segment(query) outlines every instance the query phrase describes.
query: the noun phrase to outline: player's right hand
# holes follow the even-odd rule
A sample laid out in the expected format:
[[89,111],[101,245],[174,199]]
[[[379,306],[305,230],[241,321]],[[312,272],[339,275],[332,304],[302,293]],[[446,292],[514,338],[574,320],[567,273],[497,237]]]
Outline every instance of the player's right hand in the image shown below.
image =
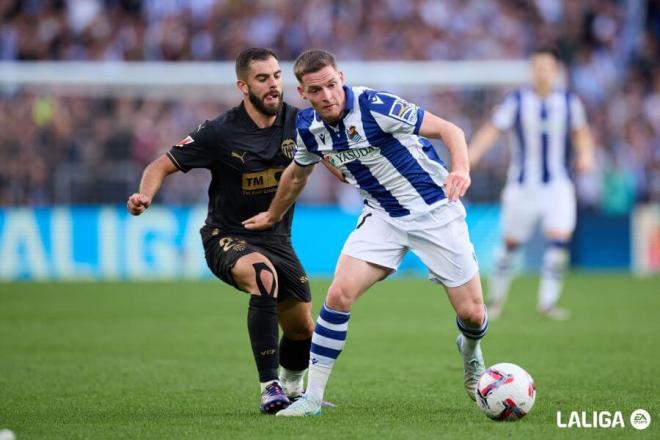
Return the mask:
[[269,211],[264,211],[250,218],[243,221],[242,223],[245,228],[249,230],[261,230],[269,228],[273,226],[277,222],[271,215]]
[[445,179],[444,185],[444,189],[446,196],[450,202],[455,202],[465,195],[471,184],[471,179],[468,171],[460,170],[452,170]]
[[139,193],[133,193],[129,198],[127,202],[127,208],[130,213],[135,216],[139,215],[145,211],[151,204],[151,198],[143,194]]

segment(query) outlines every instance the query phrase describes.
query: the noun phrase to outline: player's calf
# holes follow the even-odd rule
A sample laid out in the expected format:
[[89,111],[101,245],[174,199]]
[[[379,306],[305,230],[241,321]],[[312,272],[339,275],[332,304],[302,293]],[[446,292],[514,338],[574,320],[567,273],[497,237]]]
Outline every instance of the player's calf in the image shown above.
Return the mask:
[[[541,282],[539,288],[539,299],[538,308],[540,313],[552,318],[556,315],[562,317],[559,319],[565,319],[569,316],[567,312],[557,308],[556,305],[560,296],[564,278],[569,259],[569,242],[566,240],[553,240],[548,243],[544,252]],[[558,313],[553,314],[556,310]]]
[[[250,341],[262,391],[261,400],[261,411],[266,412],[273,412],[287,406],[289,402],[278,383],[276,388],[271,385],[278,381],[279,349],[278,344],[279,336],[277,298],[277,275],[271,263],[262,255],[258,253],[251,253],[240,258],[232,269],[232,276],[236,285],[241,289],[251,294],[249,302],[247,323]],[[279,396],[280,390],[283,397]]]
[[495,255],[494,266],[489,278],[488,302],[490,315],[494,320],[500,316],[510,288],[514,270],[514,265],[518,244],[507,240],[504,246],[498,249]]

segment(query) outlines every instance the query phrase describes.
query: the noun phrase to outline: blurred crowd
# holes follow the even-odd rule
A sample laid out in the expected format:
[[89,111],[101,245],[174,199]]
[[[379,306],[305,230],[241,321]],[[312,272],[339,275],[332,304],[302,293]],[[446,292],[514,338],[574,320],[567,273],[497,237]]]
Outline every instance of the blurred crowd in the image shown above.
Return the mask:
[[[411,0],[250,0],[4,0],[0,2],[0,61],[78,60],[175,61],[231,61],[245,46],[273,47],[283,60],[292,60],[305,48],[320,47],[333,51],[340,61],[371,60],[433,60],[518,59],[526,57],[534,47],[543,44],[556,44],[567,64],[567,81],[585,102],[597,145],[597,169],[578,180],[580,201],[586,207],[624,213],[637,201],[660,201],[660,1],[654,0]],[[239,102],[239,93],[185,100],[50,95],[25,89],[0,93],[0,205],[41,205],[59,203],[119,203],[136,187],[143,167],[198,124]],[[417,91],[416,96],[405,96],[461,126],[469,136],[477,129],[506,89],[451,89],[440,92]],[[507,157],[503,142],[473,174],[472,201],[495,201],[504,178]],[[175,204],[205,201],[208,176],[204,171],[174,178],[163,189],[161,199]],[[351,200],[351,193],[320,172],[305,193],[305,201],[323,203]]]

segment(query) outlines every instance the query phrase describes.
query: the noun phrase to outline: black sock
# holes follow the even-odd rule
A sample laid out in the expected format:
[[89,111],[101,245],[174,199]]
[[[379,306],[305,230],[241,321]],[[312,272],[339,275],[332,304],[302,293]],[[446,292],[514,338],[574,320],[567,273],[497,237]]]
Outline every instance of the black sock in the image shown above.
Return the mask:
[[260,383],[266,382],[278,379],[278,335],[277,304],[276,299],[270,296],[258,296],[252,295],[249,302],[248,317],[248,330],[252,348],[259,376]]
[[282,335],[279,348],[280,352],[280,365],[285,368],[292,371],[301,371],[308,368],[311,342],[311,338],[303,340],[292,340]]

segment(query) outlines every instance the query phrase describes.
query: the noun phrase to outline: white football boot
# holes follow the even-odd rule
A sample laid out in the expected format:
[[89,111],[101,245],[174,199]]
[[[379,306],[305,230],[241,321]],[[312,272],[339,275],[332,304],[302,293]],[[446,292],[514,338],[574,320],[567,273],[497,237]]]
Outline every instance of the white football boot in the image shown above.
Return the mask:
[[321,402],[316,401],[308,396],[304,394],[285,409],[278,412],[275,416],[290,417],[318,416],[321,415]]
[[478,346],[472,356],[468,356],[463,352],[462,345],[464,336],[463,334],[459,334],[456,340],[457,347],[463,358],[464,368],[464,383],[465,389],[468,395],[472,400],[476,400],[476,395],[475,395],[477,383],[481,375],[485,370],[485,365],[482,352],[480,346]]
[[570,319],[570,313],[568,310],[556,307],[551,307],[544,309],[539,309],[539,314],[544,317],[552,320],[561,321],[565,321]]

